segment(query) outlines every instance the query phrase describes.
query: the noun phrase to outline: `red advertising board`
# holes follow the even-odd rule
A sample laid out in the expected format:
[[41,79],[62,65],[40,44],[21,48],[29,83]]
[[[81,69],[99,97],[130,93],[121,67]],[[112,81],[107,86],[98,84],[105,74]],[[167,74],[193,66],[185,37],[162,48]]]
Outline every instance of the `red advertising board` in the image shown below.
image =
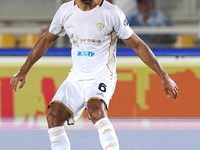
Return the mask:
[[[167,98],[161,86],[161,80],[153,71],[144,65],[120,65],[117,67],[118,77],[118,81],[115,92],[110,103],[108,115],[110,117],[200,117],[200,100],[199,92],[200,86],[200,65],[196,64],[178,64],[178,65],[170,63],[162,66],[168,72],[170,77],[176,82],[179,88],[178,99]],[[18,92],[13,92],[9,85],[9,80],[11,76],[17,72],[20,66],[16,65],[0,66],[0,117],[32,117],[45,116],[47,112],[47,107],[53,96],[60,85],[66,77],[71,67],[70,65],[60,65],[37,65],[32,68],[28,76],[26,85]],[[87,110],[82,115],[87,118]]]

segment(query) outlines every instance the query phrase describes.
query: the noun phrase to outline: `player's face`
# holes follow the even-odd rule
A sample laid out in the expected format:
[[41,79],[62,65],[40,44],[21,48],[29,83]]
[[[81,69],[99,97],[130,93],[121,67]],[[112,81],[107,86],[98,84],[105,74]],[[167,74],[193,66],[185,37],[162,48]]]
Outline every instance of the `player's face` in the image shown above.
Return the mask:
[[90,4],[94,1],[92,0],[80,0],[84,3],[86,4]]

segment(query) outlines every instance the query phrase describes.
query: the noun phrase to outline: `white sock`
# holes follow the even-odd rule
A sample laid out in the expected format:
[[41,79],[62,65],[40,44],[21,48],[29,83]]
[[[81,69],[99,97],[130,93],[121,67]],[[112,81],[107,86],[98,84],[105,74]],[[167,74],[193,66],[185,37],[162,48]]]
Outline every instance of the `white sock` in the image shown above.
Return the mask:
[[100,142],[102,147],[103,147],[104,150],[119,150],[119,144],[118,139],[116,135],[115,131],[111,123],[107,117],[105,118],[103,118],[99,120],[95,123],[95,127],[97,128],[99,135]]
[[65,131],[64,126],[58,126],[60,127],[55,127],[51,128],[48,130],[49,136],[51,142],[51,146],[52,150],[70,150],[70,143],[67,135]]

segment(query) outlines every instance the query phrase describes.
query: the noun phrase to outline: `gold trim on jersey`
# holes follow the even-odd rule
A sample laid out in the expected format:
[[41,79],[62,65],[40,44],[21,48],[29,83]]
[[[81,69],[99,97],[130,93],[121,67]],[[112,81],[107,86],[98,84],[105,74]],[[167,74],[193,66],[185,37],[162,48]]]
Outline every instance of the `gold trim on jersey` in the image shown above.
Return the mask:
[[101,6],[102,5],[104,0],[100,0],[99,4],[97,5]]
[[97,100],[101,100],[101,98],[97,97],[91,97],[87,102],[86,100],[85,105],[91,100],[95,100],[93,99]]
[[60,31],[57,35],[58,35],[63,32],[64,28],[63,25]]
[[[108,51],[109,51],[108,62],[110,61],[110,57],[111,53],[110,51],[112,43],[113,37],[112,36],[112,32],[111,35],[111,40]],[[110,68],[107,62],[107,67],[111,74],[111,77],[113,77],[113,73]]]
[[75,124],[75,120],[74,117],[73,113],[65,104],[60,101],[56,100],[52,100],[54,101],[50,102],[49,107],[50,105],[51,104],[55,102],[56,103],[58,103],[64,106],[67,111],[71,114],[71,117],[74,122],[74,123],[72,123],[70,124],[68,118],[67,121],[68,125],[73,125]]
[[[100,7],[102,5],[104,0],[100,0],[98,4]],[[77,5],[77,1],[79,0],[75,0],[74,3],[74,5]]]

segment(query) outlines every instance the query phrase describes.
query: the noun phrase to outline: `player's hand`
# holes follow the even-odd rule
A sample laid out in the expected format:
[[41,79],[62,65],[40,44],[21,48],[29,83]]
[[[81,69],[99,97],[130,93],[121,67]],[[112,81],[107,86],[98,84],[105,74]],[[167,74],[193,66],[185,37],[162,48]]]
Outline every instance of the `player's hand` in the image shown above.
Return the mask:
[[173,99],[176,99],[178,94],[178,88],[176,84],[171,78],[167,76],[168,77],[163,78],[162,81],[162,87],[165,92],[167,97],[171,96],[170,95],[169,92],[172,93],[173,97]]
[[12,89],[16,92],[17,92],[17,87],[19,80],[21,83],[18,88],[19,90],[23,87],[26,82],[27,75],[26,74],[19,71],[19,72],[14,75],[10,80],[10,85]]

